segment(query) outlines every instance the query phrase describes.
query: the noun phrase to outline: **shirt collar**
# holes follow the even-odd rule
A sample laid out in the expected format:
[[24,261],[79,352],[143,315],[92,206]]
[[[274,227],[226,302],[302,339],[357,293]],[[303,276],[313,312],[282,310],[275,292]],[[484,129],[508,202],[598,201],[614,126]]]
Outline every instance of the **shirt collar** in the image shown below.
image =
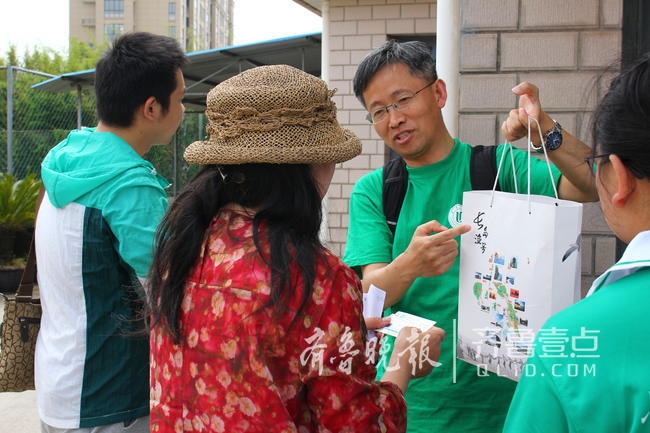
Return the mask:
[[636,235],[629,244],[620,260],[594,281],[594,282],[586,296],[590,296],[599,289],[604,286],[612,283],[636,271],[641,268],[650,266],[650,231],[643,231]]

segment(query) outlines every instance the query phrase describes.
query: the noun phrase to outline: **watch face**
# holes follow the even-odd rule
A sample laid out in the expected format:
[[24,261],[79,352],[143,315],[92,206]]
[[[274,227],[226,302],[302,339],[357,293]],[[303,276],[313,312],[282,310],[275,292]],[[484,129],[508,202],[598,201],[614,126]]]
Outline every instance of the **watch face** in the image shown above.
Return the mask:
[[547,140],[546,139],[547,150],[554,150],[558,148],[562,143],[562,136],[561,132],[557,131],[554,131],[548,135]]

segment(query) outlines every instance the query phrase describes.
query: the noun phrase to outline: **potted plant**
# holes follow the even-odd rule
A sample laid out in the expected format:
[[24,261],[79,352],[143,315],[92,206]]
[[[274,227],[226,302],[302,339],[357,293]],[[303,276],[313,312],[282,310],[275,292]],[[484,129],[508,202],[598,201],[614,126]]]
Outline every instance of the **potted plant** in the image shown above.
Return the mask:
[[29,175],[23,179],[17,180],[10,174],[0,174],[0,291],[4,292],[16,290],[25,265],[25,248],[18,244],[20,256],[16,254],[16,240],[26,231],[33,229],[35,217],[35,207],[41,183],[34,174]]

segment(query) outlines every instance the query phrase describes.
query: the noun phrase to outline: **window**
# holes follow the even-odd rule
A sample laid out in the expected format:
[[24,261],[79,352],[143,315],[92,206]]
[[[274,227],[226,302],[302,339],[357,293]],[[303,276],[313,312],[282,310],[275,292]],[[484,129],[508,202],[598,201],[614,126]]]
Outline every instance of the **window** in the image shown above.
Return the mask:
[[173,37],[171,38],[176,38],[176,26],[174,25],[170,25],[172,26],[169,26],[168,36]]
[[168,5],[168,16],[170,21],[175,21],[176,19],[176,2],[169,2]]
[[111,42],[119,36],[124,33],[124,25],[122,24],[105,24],[104,29],[105,39],[110,42]]
[[124,14],[124,0],[105,0],[104,5],[104,18],[122,18]]

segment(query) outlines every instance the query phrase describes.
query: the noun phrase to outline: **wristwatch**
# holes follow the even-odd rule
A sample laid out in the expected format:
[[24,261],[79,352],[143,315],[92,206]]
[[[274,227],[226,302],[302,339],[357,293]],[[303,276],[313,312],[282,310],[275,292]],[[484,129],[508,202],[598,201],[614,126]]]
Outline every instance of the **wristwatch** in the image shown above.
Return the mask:
[[[563,140],[562,131],[562,127],[559,122],[553,119],[554,126],[547,132],[543,136],[544,140],[544,144],[548,153],[559,148],[562,144]],[[540,147],[536,152],[543,153],[543,149]]]

